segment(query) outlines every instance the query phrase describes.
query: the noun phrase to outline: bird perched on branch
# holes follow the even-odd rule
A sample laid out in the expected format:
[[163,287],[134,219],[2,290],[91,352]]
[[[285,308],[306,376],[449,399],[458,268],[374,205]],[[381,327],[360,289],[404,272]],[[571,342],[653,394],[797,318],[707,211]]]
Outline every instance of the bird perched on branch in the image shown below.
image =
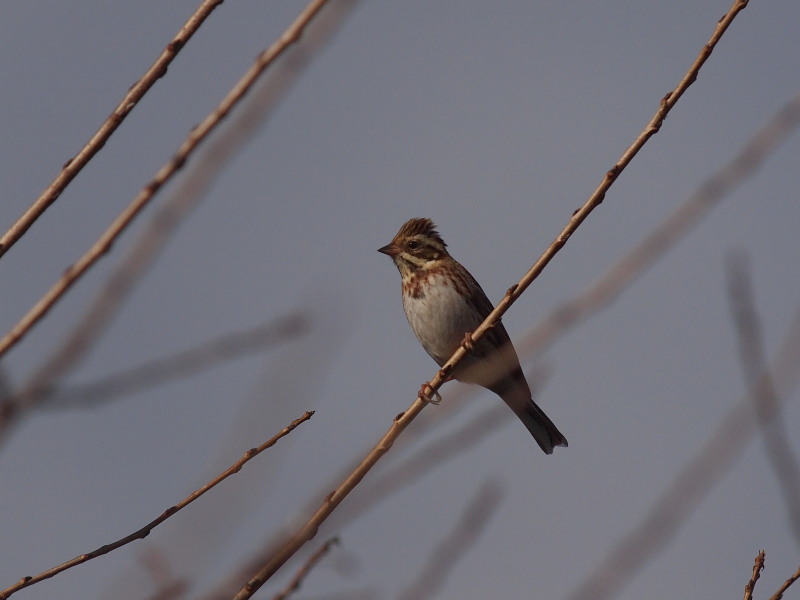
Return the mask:
[[534,403],[515,350],[502,323],[498,322],[475,344],[468,335],[482,323],[494,307],[473,276],[448,253],[445,243],[430,219],[417,218],[406,221],[390,243],[378,250],[392,258],[402,277],[402,299],[405,313],[413,331],[422,346],[441,368],[463,343],[469,352],[455,369],[452,378],[484,387],[501,397],[520,419],[545,453],[552,454],[554,446],[568,446],[567,441],[545,413]]

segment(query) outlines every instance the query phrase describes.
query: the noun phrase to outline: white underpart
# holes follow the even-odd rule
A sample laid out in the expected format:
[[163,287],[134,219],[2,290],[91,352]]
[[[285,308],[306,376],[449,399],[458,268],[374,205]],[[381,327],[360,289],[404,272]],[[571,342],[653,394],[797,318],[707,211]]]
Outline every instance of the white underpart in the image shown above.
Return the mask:
[[425,287],[427,294],[419,299],[403,295],[403,305],[408,320],[418,340],[431,357],[440,365],[448,359],[462,342],[466,333],[473,331],[482,321],[472,308],[443,275],[434,275]]

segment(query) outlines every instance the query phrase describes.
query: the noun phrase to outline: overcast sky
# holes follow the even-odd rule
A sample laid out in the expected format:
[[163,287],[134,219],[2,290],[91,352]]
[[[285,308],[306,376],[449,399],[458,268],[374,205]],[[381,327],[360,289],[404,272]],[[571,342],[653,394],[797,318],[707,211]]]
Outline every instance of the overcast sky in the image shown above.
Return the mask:
[[[411,402],[436,367],[416,342],[402,312],[398,272],[377,250],[411,217],[432,217],[452,250],[495,302],[536,260],[652,116],[661,98],[681,79],[729,6],[729,1],[619,2],[363,2],[344,15],[330,41],[315,53],[262,124],[246,122],[249,135],[222,170],[90,353],[64,382],[65,390],[300,311],[308,327],[267,350],[206,368],[201,373],[86,408],[36,410],[22,419],[0,445],[0,589],[136,530],[309,409],[314,419],[142,541],[17,593],[18,599],[150,598],[163,578],[188,584],[187,598],[201,598],[309,505],[314,507]],[[523,358],[526,371],[546,372],[537,400],[571,443],[546,457],[511,413],[498,423],[485,410],[502,403],[493,395],[446,383],[443,405],[427,407],[382,464],[351,495],[306,550],[337,534],[342,542],[305,581],[300,598],[569,598],[647,513],[746,393],[726,279],[726,261],[733,251],[749,264],[767,359],[778,351],[800,303],[800,136],[793,136],[613,304],[562,337],[543,356]],[[697,190],[800,90],[800,2],[754,1],[737,18],[688,92],[596,210],[503,320],[517,342],[560,304],[583,290]],[[196,2],[26,2],[0,3],[0,145],[0,230],[5,231],[85,142],[194,10]],[[100,153],[18,244],[0,260],[0,334],[4,334],[109,225],[251,64],[303,8],[303,2],[229,1],[220,6]],[[716,483],[661,551],[619,591],[623,599],[739,597],[759,548],[768,554],[756,597],[768,597],[799,566],[800,548],[761,436],[744,440],[729,471],[717,466],[707,478]],[[196,156],[104,258],[2,362],[11,386],[19,386],[56,348],[181,183],[211,169]],[[367,505],[369,487],[397,465],[480,418],[490,429],[383,501]],[[458,540],[459,560],[422,594],[412,587],[444,549],[477,497],[493,510],[475,540]],[[797,454],[800,410],[796,392],[785,396],[784,424]],[[300,564],[294,561],[256,597],[271,598]]]

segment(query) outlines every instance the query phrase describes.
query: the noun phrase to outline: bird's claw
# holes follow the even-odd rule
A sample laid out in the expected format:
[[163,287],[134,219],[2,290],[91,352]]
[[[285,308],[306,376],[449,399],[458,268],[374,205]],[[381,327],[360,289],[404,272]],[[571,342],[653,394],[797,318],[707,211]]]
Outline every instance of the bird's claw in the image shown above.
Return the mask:
[[471,333],[465,333],[463,341],[461,342],[461,346],[465,348],[466,351],[471,352],[474,350],[474,342],[473,344]]
[[438,371],[438,375],[442,380],[443,382],[447,382],[452,380],[453,378],[451,374],[452,368],[446,365],[446,366],[442,368]]
[[422,384],[419,393],[419,397],[429,404],[438,405],[442,402],[442,398],[438,391],[433,390],[431,386],[427,382]]

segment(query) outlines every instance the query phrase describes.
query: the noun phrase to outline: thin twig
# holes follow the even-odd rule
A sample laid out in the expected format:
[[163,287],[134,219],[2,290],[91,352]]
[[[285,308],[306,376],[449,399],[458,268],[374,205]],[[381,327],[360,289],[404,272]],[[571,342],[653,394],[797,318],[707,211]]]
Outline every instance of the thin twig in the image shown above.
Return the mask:
[[7,252],[58,197],[83,168],[105,144],[141,99],[157,81],[167,73],[168,66],[216,7],[222,4],[224,0],[204,0],[165,48],[161,54],[136,83],[130,88],[121,101],[90,139],[72,159],[68,160],[56,177],[37,199],[0,239],[0,258]]
[[796,543],[800,546],[800,467],[792,451],[790,438],[779,415],[780,400],[773,384],[766,371],[761,326],[755,307],[754,294],[746,255],[739,253],[730,256],[727,262],[727,268],[730,304],[736,331],[741,365],[748,390],[757,415],[769,461],[774,471],[784,499],[790,525]]
[[34,399],[43,409],[71,410],[77,408],[93,408],[125,396],[203,371],[219,363],[233,360],[243,355],[266,350],[278,343],[289,340],[305,332],[308,328],[308,320],[304,314],[297,312],[242,331],[229,333],[184,351],[154,359],[121,372],[111,374],[98,380],[43,392],[44,398]]
[[245,464],[259,454],[271,447],[301,424],[313,417],[314,411],[307,411],[304,415],[292,422],[272,438],[261,445],[245,452],[243,456],[226,470],[179,502],[165,511],[158,517],[136,531],[114,542],[102,546],[91,552],[80,555],[64,563],[33,576],[24,577],[15,584],[0,592],[0,600],[5,600],[17,591],[54,576],[66,570],[108,553],[136,540],[143,539],[149,535],[153,529],[182,509],[200,497],[227,478],[240,471]]
[[337,488],[326,497],[321,505],[305,524],[290,537],[279,550],[268,559],[266,563],[239,591],[234,597],[237,600],[249,598],[301,547],[315,536],[319,527],[380,459],[385,454],[389,451],[393,443],[426,405],[427,403],[418,397],[410,408],[397,416],[389,429],[362,461],[341,483]]
[[[566,243],[569,238],[594,209],[602,202],[606,192],[642,147],[658,130],[669,112],[686,90],[695,80],[700,69],[708,58],[721,37],[739,12],[747,6],[748,0],[736,0],[727,14],[718,22],[714,32],[680,83],[661,100],[659,108],[641,133],[606,175],[601,183],[581,208],[577,210],[560,234],[517,284],[511,287],[480,326],[471,335],[472,342],[477,342],[497,323],[513,303],[530,285]],[[304,544],[315,536],[318,528],[390,448],[394,442],[429,402],[418,396],[408,409],[396,417],[391,427],[353,472],[332,492],[327,496],[319,508],[239,591],[233,600],[247,600]],[[468,352],[466,345],[461,345],[434,377],[425,384],[431,394],[437,391]]]
[[755,559],[751,577],[746,585],[743,600],[752,600],[755,585],[760,576],[761,572],[764,568],[765,553],[762,549]]
[[[747,141],[736,157],[705,181],[693,195],[628,253],[584,291],[560,306],[528,334],[515,343],[521,355],[541,353],[577,324],[589,318],[611,303],[639,276],[683,237],[719,202],[752,175],[796,128],[800,122],[800,93],[785,105]],[[402,464],[383,472],[363,485],[358,506],[350,505],[340,508],[336,514],[335,527],[339,528],[355,516],[359,516],[394,491],[439,465],[471,439],[470,445],[505,421],[506,408],[496,407],[482,412],[450,436],[440,438],[432,445],[422,449]],[[206,596],[204,600],[218,600],[227,596],[225,590],[231,586],[227,583]],[[237,581],[259,567],[245,567],[236,569],[241,575],[231,575],[230,581]],[[267,557],[274,553],[271,542],[258,555]],[[409,431],[406,436],[420,432],[417,426],[413,432]],[[330,489],[344,474],[324,489]],[[444,409],[455,406],[450,401]],[[313,506],[301,513],[311,513]],[[747,411],[743,409],[741,417],[745,418]],[[257,566],[259,559],[252,561]]]
[[291,46],[299,40],[305,29],[327,0],[313,0],[279,38],[268,48],[258,55],[254,63],[217,106],[204,120],[193,128],[173,156],[157,173],[84,255],[66,269],[63,275],[0,341],[0,358],[37,324],[54,305],[112,246],[115,240],[121,235],[161,188],[184,166],[188,158],[243,98],[269,66]]
[[[436,468],[466,446],[473,447],[480,442],[482,436],[486,436],[495,431],[500,424],[510,422],[510,413],[505,406],[496,405],[481,412],[454,432],[436,440],[420,449],[409,459],[394,467],[376,474],[375,478],[364,484],[358,505],[349,504],[335,513],[334,527],[339,530],[349,522],[363,516],[369,510],[392,495],[398,488],[408,485]],[[236,567],[233,572],[211,591],[201,596],[201,600],[223,600],[230,597],[240,586],[243,579],[247,578],[279,550],[285,541],[285,536],[278,535],[272,537],[254,557],[246,559],[245,564]],[[313,505],[297,512],[302,515],[309,514],[317,507]],[[347,474],[345,473],[335,480],[334,484]],[[331,485],[322,489],[330,489]]]
[[284,600],[296,591],[300,589],[302,583],[309,573],[314,567],[330,550],[332,546],[339,543],[338,536],[328,540],[316,551],[312,554],[300,568],[284,590],[274,596],[274,600]]
[[769,600],[781,600],[783,597],[783,595],[790,586],[796,581],[800,578],[800,566],[781,586],[775,594],[771,596]]
[[[130,252],[109,278],[77,324],[15,395],[15,403],[0,400],[0,442],[4,439],[12,423],[58,382],[71,369],[80,362],[161,250],[179,223],[196,203],[200,190],[209,183],[208,178],[226,159],[239,131],[253,131],[254,112],[264,113],[281,96],[274,89],[285,90],[292,78],[308,57],[304,54],[299,61],[293,61],[284,70],[277,64],[282,79],[271,81],[264,94],[255,94],[259,105],[243,112],[234,122],[237,127],[231,128],[211,145],[209,157],[202,157],[198,168],[202,167],[197,176],[186,179],[184,193],[175,195],[159,212]],[[68,270],[65,275],[0,342],[0,355],[5,339],[9,349],[74,283],[78,276],[96,261],[113,238],[124,230],[118,226],[127,214],[131,219],[134,204],[139,211],[182,162],[243,96],[263,71],[300,36],[323,2],[314,0],[272,46],[261,54],[250,69],[231,90],[217,108],[189,136],[171,162],[166,165],[81,260]]]
[[735,157],[700,185],[697,191],[593,283],[578,295],[559,306],[532,331],[514,343],[519,352],[541,354],[567,331],[595,314],[616,300],[624,290],[661,257],[691,231],[710,210],[756,172],[768,158],[800,125],[800,94],[797,94],[769,119],[745,144]]
[[[509,308],[532,283],[561,249],[576,230],[595,208],[601,204],[607,191],[643,146],[660,128],[667,115],[690,85],[696,80],[699,71],[708,58],[721,37],[741,10],[747,6],[749,0],[736,0],[730,10],[717,24],[713,34],[679,84],[661,100],[659,108],[640,134],[624,152],[618,161],[606,174],[603,180],[580,209],[575,212],[569,222],[551,244],[517,284],[513,285],[484,321],[471,335],[472,341],[477,342],[498,322]],[[432,393],[438,391],[439,387],[448,379],[449,375],[468,352],[467,348],[462,344],[435,377],[427,383]]]

